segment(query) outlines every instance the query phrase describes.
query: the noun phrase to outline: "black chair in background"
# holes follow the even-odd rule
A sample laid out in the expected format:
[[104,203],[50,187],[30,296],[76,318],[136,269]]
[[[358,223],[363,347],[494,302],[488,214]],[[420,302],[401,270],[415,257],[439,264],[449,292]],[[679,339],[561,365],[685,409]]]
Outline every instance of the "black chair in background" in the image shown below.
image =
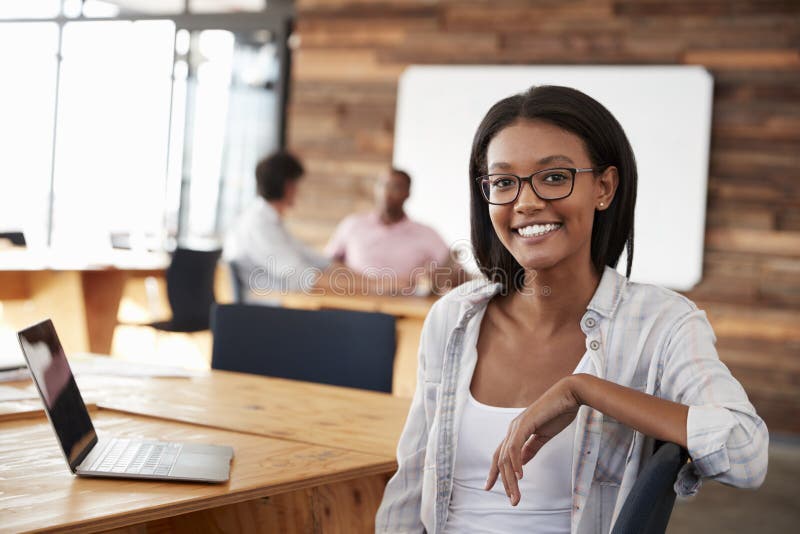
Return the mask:
[[207,250],[195,250],[179,247],[173,252],[170,264],[166,271],[167,296],[172,314],[171,320],[150,323],[149,325],[159,330],[174,332],[194,332],[210,329],[210,307],[215,303],[214,282],[217,263],[221,255],[221,249]]
[[688,459],[688,451],[673,443],[661,443],[654,454],[643,468],[623,506],[612,530],[612,534],[663,534],[667,528],[676,497],[673,487],[679,472]]
[[23,232],[18,232],[0,232],[0,239],[5,239],[11,242],[12,245],[17,246],[26,246],[26,241]]
[[230,284],[232,291],[233,302],[238,304],[245,303],[245,296],[248,290],[247,284],[242,272],[241,267],[236,261],[227,260],[226,262]]
[[211,367],[215,369],[234,371],[386,392],[391,392],[396,339],[395,318],[388,314],[340,310],[301,310],[255,305],[215,305],[212,310],[213,349]]

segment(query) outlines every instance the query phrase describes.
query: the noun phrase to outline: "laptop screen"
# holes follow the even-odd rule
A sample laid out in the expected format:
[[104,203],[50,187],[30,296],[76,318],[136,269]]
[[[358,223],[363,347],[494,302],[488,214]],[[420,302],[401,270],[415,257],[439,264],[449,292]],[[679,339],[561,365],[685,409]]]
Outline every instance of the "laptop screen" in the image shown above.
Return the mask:
[[54,428],[70,467],[73,472],[97,440],[96,433],[53,325],[49,319],[18,332],[20,344],[31,374],[44,403],[45,409]]

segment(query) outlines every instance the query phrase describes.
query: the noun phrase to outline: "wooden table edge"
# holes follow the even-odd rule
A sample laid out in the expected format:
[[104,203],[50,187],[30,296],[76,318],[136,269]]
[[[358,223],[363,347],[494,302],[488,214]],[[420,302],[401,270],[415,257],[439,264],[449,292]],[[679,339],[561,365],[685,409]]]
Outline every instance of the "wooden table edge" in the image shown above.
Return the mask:
[[[344,482],[369,476],[394,473],[397,466],[396,461],[382,462],[364,468],[288,482],[266,488],[254,488],[216,496],[193,499],[185,502],[135,510],[101,518],[78,521],[56,527],[19,531],[23,533],[54,532],[99,532],[131,526],[151,521],[249,501],[256,499],[273,496],[306,488],[323,486],[334,483]],[[366,457],[370,454],[361,453]]]

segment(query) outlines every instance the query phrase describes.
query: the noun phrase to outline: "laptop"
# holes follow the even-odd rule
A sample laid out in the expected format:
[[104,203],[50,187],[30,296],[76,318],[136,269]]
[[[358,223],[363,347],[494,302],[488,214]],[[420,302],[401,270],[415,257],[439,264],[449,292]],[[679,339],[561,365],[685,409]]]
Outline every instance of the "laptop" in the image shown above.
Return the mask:
[[234,452],[231,447],[207,444],[182,443],[97,436],[88,411],[83,400],[52,322],[49,319],[18,332],[19,341],[31,375],[43,401],[46,413],[54,429],[70,469],[75,474],[81,476],[209,482],[218,483],[227,481]]

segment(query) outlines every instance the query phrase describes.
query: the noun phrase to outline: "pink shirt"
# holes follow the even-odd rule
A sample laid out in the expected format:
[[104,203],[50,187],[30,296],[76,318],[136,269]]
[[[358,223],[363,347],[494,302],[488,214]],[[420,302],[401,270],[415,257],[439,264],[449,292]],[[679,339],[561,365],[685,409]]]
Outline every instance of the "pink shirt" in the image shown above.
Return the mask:
[[395,223],[387,225],[383,223],[377,213],[363,213],[348,216],[340,223],[325,250],[326,254],[333,259],[344,263],[353,270],[360,272],[368,272],[373,269],[385,270],[390,268],[401,281],[407,281],[415,274],[421,274],[422,269],[427,270],[431,262],[435,262],[444,265],[448,262],[449,248],[440,236],[431,227],[411,221],[407,216]]

